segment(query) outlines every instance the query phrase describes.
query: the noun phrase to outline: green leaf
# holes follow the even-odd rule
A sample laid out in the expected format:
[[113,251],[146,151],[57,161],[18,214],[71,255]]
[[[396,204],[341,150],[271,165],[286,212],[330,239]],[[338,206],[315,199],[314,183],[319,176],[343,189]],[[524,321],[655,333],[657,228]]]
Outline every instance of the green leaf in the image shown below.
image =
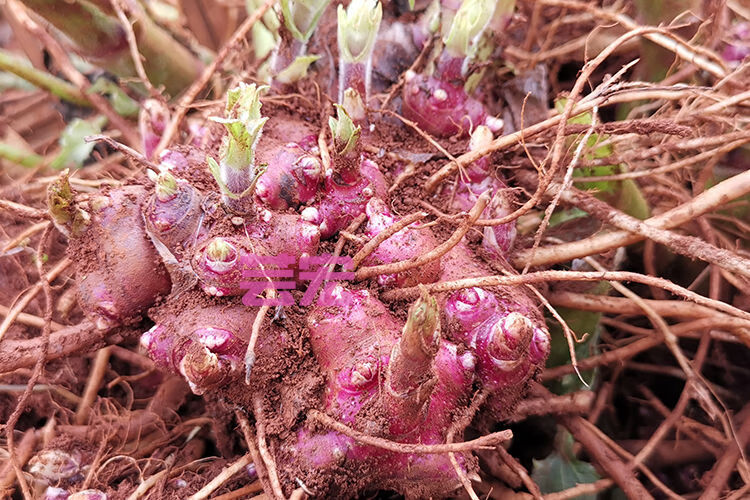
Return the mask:
[[136,117],[140,109],[140,104],[125,93],[117,84],[106,78],[97,78],[93,84],[88,88],[88,93],[97,93],[107,96],[113,107],[118,114],[125,117]]
[[[650,217],[650,208],[638,185],[631,178],[621,181],[598,181],[576,182],[575,185],[578,189],[595,191],[595,196],[629,215],[643,220]],[[609,157],[614,153],[614,149],[608,141],[609,136],[605,134],[597,134],[591,133],[586,142],[586,148],[582,156],[583,163],[589,163],[595,160]],[[604,165],[592,167],[578,167],[574,172],[573,177],[594,177],[614,175],[622,172],[621,165]],[[584,112],[569,119],[567,123],[585,125],[590,125],[593,120],[592,112]],[[566,99],[557,99],[555,103],[556,110],[561,114],[564,110]],[[568,145],[574,148],[579,144],[578,139],[568,138]]]
[[276,80],[284,84],[291,84],[305,78],[310,65],[319,59],[322,56],[316,55],[297,56],[294,61],[277,75],[276,76]]
[[55,169],[60,169],[68,167],[81,167],[89,157],[95,145],[94,142],[86,142],[84,137],[101,134],[102,128],[107,120],[104,116],[99,116],[89,121],[77,118],[71,121],[61,134],[59,141],[61,150],[57,157],[51,162],[50,166]]
[[[534,460],[532,478],[539,487],[543,494],[553,493],[565,490],[580,484],[593,483],[601,478],[594,468],[590,463],[579,460],[573,456],[572,449],[573,440],[569,433],[565,433],[562,446],[562,450],[554,452],[542,461]],[[578,500],[596,500],[597,494],[586,494],[574,497]]]
[[578,208],[572,208],[567,210],[555,211],[550,218],[549,223],[549,227],[551,228],[569,221],[581,218],[584,218],[590,215],[586,212]]
[[225,117],[210,117],[212,121],[223,124],[229,134],[223,138],[220,150],[220,159],[222,166],[242,170],[253,167],[254,157],[256,145],[261,136],[263,127],[268,118],[260,115],[261,105],[260,94],[269,88],[265,86],[258,87],[254,84],[247,85],[241,81],[238,87],[228,90]]

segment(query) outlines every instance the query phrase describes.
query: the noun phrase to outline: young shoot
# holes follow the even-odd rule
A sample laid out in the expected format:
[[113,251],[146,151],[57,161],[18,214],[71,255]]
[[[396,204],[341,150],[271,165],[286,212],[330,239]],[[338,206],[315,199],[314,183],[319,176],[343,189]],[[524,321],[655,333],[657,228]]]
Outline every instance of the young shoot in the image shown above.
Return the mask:
[[493,17],[497,2],[493,0],[465,0],[454,16],[448,32],[443,38],[445,48],[439,66],[444,68],[440,71],[450,72],[450,78],[456,78],[465,77],[468,70],[468,65],[475,57],[479,40]]
[[320,59],[320,55],[303,55],[295,58],[293,62],[276,75],[275,80],[280,83],[285,84],[291,84],[307,77],[308,70],[311,64]]
[[339,66],[339,103],[344,103],[344,92],[351,88],[358,93],[362,102],[367,102],[370,84],[373,48],[382,18],[382,4],[377,0],[352,0],[347,9],[340,5],[338,9],[338,42],[340,59]]
[[47,204],[50,215],[54,224],[61,232],[67,236],[75,236],[81,233],[90,222],[90,217],[89,213],[75,205],[74,196],[69,179],[69,170],[65,169],[58,178],[49,185],[47,195]]
[[304,44],[306,44],[312,36],[322,14],[330,2],[330,0],[281,0],[281,8],[283,16],[284,24],[293,37]]
[[329,125],[334,142],[336,154],[343,156],[355,150],[359,138],[361,133],[361,128],[354,123],[344,107],[335,103],[337,114],[337,118],[329,117]]
[[281,12],[287,35],[283,36],[277,44],[271,60],[271,67],[274,81],[283,84],[291,84],[306,77],[309,66],[321,56],[306,54],[307,44],[317,27],[320,17],[331,0],[281,0]]
[[223,139],[220,149],[219,163],[211,157],[207,157],[210,170],[219,186],[225,204],[229,209],[239,213],[248,213],[251,208],[252,200],[251,196],[257,181],[264,169],[255,165],[255,148],[261,136],[263,127],[268,118],[260,115],[261,104],[259,99],[260,95],[267,87],[241,83],[237,87],[228,91],[225,118],[213,117],[212,120],[224,125],[228,133]]

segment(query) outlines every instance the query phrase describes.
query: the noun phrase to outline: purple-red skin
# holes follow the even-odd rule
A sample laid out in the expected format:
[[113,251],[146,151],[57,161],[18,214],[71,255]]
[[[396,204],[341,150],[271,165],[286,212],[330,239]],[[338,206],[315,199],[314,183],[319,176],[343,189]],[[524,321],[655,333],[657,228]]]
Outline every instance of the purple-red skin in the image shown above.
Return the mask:
[[729,36],[727,37],[728,41],[724,46],[721,54],[723,59],[733,67],[737,66],[750,55],[750,22],[738,22],[731,27]]
[[346,227],[358,216],[364,212],[366,204],[375,194],[372,184],[369,180],[363,177],[356,183],[352,185],[346,185],[338,184],[331,176],[327,176],[325,182],[325,194],[315,207],[318,215],[315,221],[320,229],[321,239],[327,239],[333,236]]
[[321,164],[319,159],[305,150],[301,145],[294,143],[288,143],[280,149],[268,165],[266,172],[261,176],[256,185],[255,196],[264,204],[274,210],[284,210],[290,207],[296,208],[313,200],[317,194],[322,176]]
[[224,261],[215,261],[208,254],[208,248],[216,238],[205,240],[195,250],[191,263],[192,268],[198,279],[202,288],[207,294],[217,296],[237,296],[245,293],[240,284],[244,281],[243,271],[247,268],[246,264],[250,261],[253,255],[268,255],[268,252],[262,244],[258,243],[255,250],[251,250],[244,239],[230,237],[222,239],[232,247]]
[[[343,180],[337,173],[329,172],[325,176],[323,196],[314,207],[316,211],[308,220],[318,225],[320,229],[322,239],[328,239],[347,227],[354,219],[365,212],[365,208],[369,200],[375,197],[387,199],[387,183],[377,164],[364,156],[360,156],[359,170],[345,169],[338,173],[348,173]],[[341,161],[351,161],[351,158],[345,158]]]
[[[295,465],[310,472],[324,470],[332,476],[351,463],[351,474],[366,466],[372,473],[371,484],[372,488],[391,488],[404,492],[418,489],[425,492],[426,496],[444,494],[456,488],[460,482],[447,454],[420,454],[398,453],[359,443],[351,438],[332,431],[316,434],[304,428],[298,432],[298,440],[292,451]],[[377,388],[385,383],[382,374],[359,394],[355,390],[342,391],[339,383],[329,377],[327,393],[337,392],[337,398],[328,398],[325,412],[369,434],[381,435],[391,440],[407,443],[438,444],[445,442],[445,436],[460,408],[465,406],[471,394],[475,360],[470,352],[459,353],[459,348],[453,343],[442,341],[433,366],[437,380],[424,418],[406,433],[399,423],[399,415],[394,408],[387,406],[389,399],[382,399],[381,403],[391,415],[389,426],[385,429],[356,420],[347,410],[373,404],[378,396]],[[313,343],[323,366],[343,366],[344,360],[361,352],[351,345],[370,350],[374,340],[360,337],[373,337],[382,332],[386,336],[396,326],[383,305],[366,292],[342,290],[342,300],[351,305],[336,314],[330,311],[317,311],[324,318],[311,320],[315,330]],[[348,337],[346,342],[339,341],[333,347],[325,341],[335,341],[336,323],[343,321],[380,321],[388,324],[370,332],[359,330]],[[473,468],[469,455],[457,453],[456,458],[465,472]],[[392,339],[383,343],[392,346],[397,340]],[[385,345],[378,349],[389,350]]]
[[202,216],[201,202],[202,198],[199,192],[186,181],[178,180],[176,193],[168,199],[160,199],[154,192],[144,210],[144,216],[148,231],[168,248],[174,255],[179,257],[184,251],[192,248],[199,239],[200,224]]
[[360,162],[360,170],[362,177],[370,181],[371,185],[376,197],[377,197],[383,200],[388,200],[388,184],[377,163],[363,156],[362,155]]
[[415,122],[422,130],[437,137],[466,136],[477,126],[485,124],[488,116],[484,106],[481,102],[469,96],[463,88],[440,80],[432,76],[414,75],[404,84],[402,111],[404,117]]
[[[192,259],[192,268],[200,281],[202,289],[210,295],[221,296],[232,296],[243,295],[248,291],[242,284],[249,281],[259,281],[260,278],[243,274],[246,270],[275,269],[296,269],[300,257],[316,255],[320,240],[320,232],[316,225],[302,219],[299,215],[272,212],[268,210],[260,210],[255,218],[244,225],[246,237],[234,237],[222,238],[236,250],[224,264],[217,265],[213,263],[207,254],[207,250],[213,239],[204,240],[197,248]],[[286,265],[265,262],[268,256],[293,256],[293,263]],[[290,281],[284,277],[283,281]]]
[[[382,242],[370,256],[363,262],[367,265],[376,265],[412,259],[436,247],[438,244],[430,229],[426,228],[422,229],[405,228]],[[440,276],[440,259],[436,259],[423,266],[416,272],[405,272],[394,275],[378,275],[378,283],[384,286],[397,287],[415,286],[420,283],[434,283]],[[393,225],[397,220],[390,212],[385,202],[379,198],[373,198],[367,203],[366,212],[369,219],[364,234],[369,238],[373,238],[387,228]]]
[[[490,188],[493,192],[493,199],[483,212],[481,218],[486,219],[501,218],[513,212],[512,193],[506,184],[500,179],[488,175],[482,178],[481,173],[483,169],[470,167],[468,171],[470,179],[479,179],[466,182],[460,182],[452,199],[454,208],[464,211],[469,211],[474,205],[480,195]],[[515,221],[511,221],[504,224],[492,226],[485,226],[483,231],[484,237],[481,245],[493,259],[506,259],[515,241],[517,233]]]
[[[505,418],[511,413],[517,400],[521,397],[528,381],[544,364],[549,353],[549,334],[533,297],[522,287],[498,287],[491,289],[470,288],[453,292],[444,298],[445,332],[447,337],[466,346],[475,354],[477,361],[476,375],[480,383],[493,391],[483,408],[495,419]],[[490,270],[473,256],[473,252],[464,243],[460,243],[444,256],[441,281],[445,281],[493,274]],[[493,337],[493,328],[497,324],[504,326],[503,320],[512,314],[520,314],[530,321],[530,330],[521,330],[522,334],[515,335],[503,330],[503,336]],[[496,344],[490,345],[494,337]]]
[[[549,353],[549,334],[546,329],[534,324],[535,319],[524,306],[506,298],[500,299],[489,291],[475,287],[453,292],[447,299],[444,306],[446,321],[451,337],[470,348],[477,356],[477,377],[483,387],[493,391],[493,396],[487,406],[497,415],[507,415],[511,409],[525,383],[537,369],[541,368]],[[528,321],[520,328],[510,328],[509,317],[518,320],[525,317]]]
[[335,303],[341,305],[336,307],[314,308],[307,320],[310,342],[319,365],[329,381],[325,394],[326,410],[333,413],[345,423],[352,423],[360,409],[377,394],[379,378],[384,374],[384,368],[401,326],[391,315],[384,304],[366,290],[351,290],[338,285],[333,292]]
[[158,297],[168,294],[171,289],[170,278],[155,248],[145,232],[140,206],[146,195],[145,189],[141,186],[129,186],[110,190],[106,195],[98,196],[89,201],[91,221],[80,240],[81,246],[74,238],[69,245],[71,258],[77,263],[78,302],[85,314],[101,329],[140,321],[143,313],[155,303]]
[[182,153],[178,151],[170,149],[165,149],[159,156],[159,161],[162,166],[170,170],[174,175],[179,176],[186,174],[190,169],[188,158]]
[[[207,390],[223,384],[244,374],[244,357],[256,310],[242,306],[212,306],[205,308],[186,309],[176,316],[167,318],[142,335],[140,341],[142,348],[159,368],[183,376],[196,394],[202,394]],[[214,362],[204,364],[193,361],[207,358]]]

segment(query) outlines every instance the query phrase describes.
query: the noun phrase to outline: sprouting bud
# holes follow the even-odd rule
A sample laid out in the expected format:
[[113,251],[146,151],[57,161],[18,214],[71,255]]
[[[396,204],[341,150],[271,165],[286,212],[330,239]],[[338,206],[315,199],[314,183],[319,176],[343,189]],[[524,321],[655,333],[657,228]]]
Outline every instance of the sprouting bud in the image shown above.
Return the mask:
[[207,246],[204,254],[206,267],[212,271],[220,274],[225,273],[234,268],[238,258],[239,253],[235,246],[222,237],[216,237]]
[[68,479],[79,473],[81,468],[78,460],[69,453],[59,449],[51,449],[40,452],[30,459],[28,469],[30,474],[42,482],[47,484],[56,483],[64,479]]
[[238,87],[228,91],[225,118],[211,117],[213,121],[224,125],[228,133],[223,140],[220,152],[222,164],[239,170],[246,170],[254,164],[254,153],[257,142],[260,138],[263,126],[268,118],[261,116],[260,111],[261,107],[260,94],[269,87],[265,86],[258,87],[254,84],[249,85],[241,82]]
[[475,52],[477,43],[483,32],[492,18],[496,4],[496,0],[464,0],[454,17],[449,31],[443,40],[445,47],[455,57],[472,58]]
[[469,144],[469,150],[474,151],[482,149],[489,145],[493,139],[493,133],[490,128],[485,125],[480,125],[475,128],[471,136]]
[[515,312],[510,312],[496,323],[493,327],[489,341],[488,350],[491,356],[496,359],[506,361],[514,361],[520,359],[528,349],[534,333],[534,326],[530,319],[521,313]]
[[330,0],[281,0],[281,8],[285,25],[294,38],[304,43],[308,42],[312,35],[324,10],[330,2]]
[[215,386],[222,382],[229,374],[229,367],[214,353],[204,346],[197,342],[192,342],[188,347],[180,363],[179,368],[180,373],[184,376],[194,394],[200,395],[204,393],[207,387]]
[[155,183],[155,193],[159,201],[165,202],[175,197],[178,190],[177,181],[173,175],[168,171],[163,171],[157,177]]
[[74,193],[71,187],[69,179],[69,170],[65,169],[58,178],[49,185],[47,193],[47,206],[53,222],[58,229],[64,234],[74,236],[81,233],[90,222],[90,215],[82,209],[75,206],[74,197]]
[[252,204],[250,196],[260,175],[265,171],[264,167],[255,165],[255,147],[261,135],[263,126],[268,118],[260,115],[261,103],[259,99],[261,92],[268,88],[267,86],[258,87],[254,84],[241,84],[228,92],[225,118],[212,117],[212,120],[224,125],[228,133],[223,139],[220,149],[220,160],[218,164],[211,156],[207,157],[208,166],[222,193],[224,204],[230,209],[238,213],[250,212]]
[[424,285],[420,285],[420,297],[409,309],[407,320],[402,333],[401,348],[402,353],[411,359],[434,355],[438,346],[440,331],[440,314],[437,300],[431,296]]
[[307,76],[307,72],[311,64],[318,60],[321,57],[318,55],[305,55],[296,57],[292,63],[276,75],[275,79],[280,83],[285,84],[291,84],[303,79]]
[[353,366],[342,370],[338,377],[339,382],[344,390],[351,392],[360,392],[367,391],[379,379],[377,378],[380,368],[377,359],[369,357],[359,361]]
[[390,393],[406,402],[418,413],[434,387],[435,380],[433,370],[434,361],[438,351],[440,340],[440,313],[437,300],[428,293],[427,288],[420,284],[421,297],[409,308],[407,321],[403,329],[401,339],[393,348],[387,374],[387,385]]
[[354,150],[361,133],[361,127],[355,125],[345,108],[341,105],[335,104],[337,114],[337,118],[329,117],[329,126],[334,140],[334,144],[336,151],[339,155],[345,155]]
[[348,88],[344,91],[341,106],[351,120],[361,123],[366,119],[366,111],[362,95],[358,91],[353,88]]
[[48,209],[55,223],[65,227],[71,222],[73,207],[73,194],[69,179],[69,170],[65,169],[48,187],[47,199]]
[[378,0],[352,0],[347,9],[339,4],[338,11],[338,42],[341,58],[348,63],[361,63],[367,61],[370,57],[382,18],[382,6]]

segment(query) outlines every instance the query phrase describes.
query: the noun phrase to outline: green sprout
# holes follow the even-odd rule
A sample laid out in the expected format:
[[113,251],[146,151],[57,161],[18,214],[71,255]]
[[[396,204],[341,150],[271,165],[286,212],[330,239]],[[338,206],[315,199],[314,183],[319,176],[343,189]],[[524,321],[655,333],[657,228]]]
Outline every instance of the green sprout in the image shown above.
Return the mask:
[[248,211],[247,203],[242,202],[254,189],[258,179],[265,170],[264,166],[259,167],[255,165],[255,148],[261,136],[263,127],[268,118],[260,115],[261,106],[260,95],[268,86],[257,87],[253,84],[240,83],[237,87],[228,91],[225,118],[213,117],[213,121],[224,125],[228,133],[223,139],[219,152],[220,158],[219,163],[211,157],[207,157],[209,168],[217,183],[224,197],[224,203],[231,209],[241,213]]
[[454,56],[459,57],[472,58],[476,50],[476,46],[479,39],[492,18],[497,2],[493,0],[465,0],[455,14],[448,33],[443,40],[446,49]]
[[309,66],[321,57],[318,55],[305,55],[296,57],[294,61],[282,71],[276,75],[276,80],[283,84],[291,84],[300,80],[306,77]]
[[345,155],[354,150],[361,133],[361,127],[355,125],[351,118],[343,106],[335,104],[337,112],[337,118],[329,117],[329,125],[334,141],[337,154],[341,155]]
[[330,2],[330,0],[281,0],[281,8],[285,25],[294,38],[304,43],[308,42],[312,35],[324,10]]
[[260,93],[268,88],[267,86],[257,87],[253,84],[240,83],[238,87],[228,90],[226,112],[226,118],[214,117],[210,118],[216,122],[224,125],[228,133],[224,138],[220,150],[221,164],[237,170],[245,170],[254,164],[255,147],[262,134],[262,129],[268,118],[260,115],[261,104],[259,99]]
[[363,63],[368,61],[371,55],[382,18],[382,6],[378,0],[352,0],[347,9],[339,4],[338,11],[338,44],[342,60],[347,63]]
[[54,224],[63,234],[70,236],[74,236],[82,233],[90,221],[90,216],[88,212],[76,206],[74,199],[75,194],[71,187],[69,169],[64,169],[58,178],[49,185],[47,193],[47,204],[49,213]]

